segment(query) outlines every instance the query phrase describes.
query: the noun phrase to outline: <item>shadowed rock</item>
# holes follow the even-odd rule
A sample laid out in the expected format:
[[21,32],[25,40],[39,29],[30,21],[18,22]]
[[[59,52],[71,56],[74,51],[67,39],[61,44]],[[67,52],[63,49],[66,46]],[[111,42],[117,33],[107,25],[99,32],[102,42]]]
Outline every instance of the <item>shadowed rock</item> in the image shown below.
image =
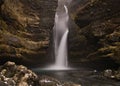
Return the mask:
[[76,28],[76,34],[72,35],[75,36],[70,38],[73,38],[70,45],[71,52],[71,56],[72,56],[76,57],[76,61],[78,61],[79,57],[84,58],[80,60],[82,61],[93,60],[99,59],[110,58],[111,58],[117,62],[120,63],[120,42],[120,22],[120,5],[117,3],[120,3],[120,1],[118,0],[114,1],[116,0],[84,0],[76,3],[73,1],[74,2],[72,6],[71,4],[71,8],[76,8],[76,11],[72,10],[71,16],[76,23],[79,27],[80,28]]
[[37,75],[26,67],[22,65],[17,65],[13,62],[8,62],[4,64],[5,65],[0,66],[0,86],[81,86],[73,83],[68,83],[70,82],[63,83],[54,78],[47,76],[39,76]]
[[19,63],[23,62],[23,64],[30,63],[34,63],[34,59],[35,61],[36,59],[35,63],[39,62],[38,57],[43,59],[42,62],[46,59],[45,56],[48,49],[48,47],[50,40],[50,35],[54,24],[54,20],[55,12],[57,5],[57,0],[34,0],[36,1],[32,0],[3,0],[1,1],[0,2],[0,59],[2,63],[3,63],[9,60]]

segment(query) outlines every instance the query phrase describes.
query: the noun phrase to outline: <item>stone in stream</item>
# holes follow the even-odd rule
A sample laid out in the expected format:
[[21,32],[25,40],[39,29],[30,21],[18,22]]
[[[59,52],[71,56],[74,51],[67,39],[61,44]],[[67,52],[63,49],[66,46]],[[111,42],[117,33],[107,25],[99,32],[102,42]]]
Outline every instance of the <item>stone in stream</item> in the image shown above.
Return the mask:
[[13,62],[8,62],[6,63],[2,66],[0,68],[0,81],[1,81],[8,85],[15,86],[31,86],[29,85],[34,86],[38,86],[39,83],[38,76],[30,70],[26,68],[26,67],[21,65],[17,65]]
[[8,86],[8,85],[1,81],[0,82],[0,86]]
[[108,78],[116,80],[120,80],[120,70],[119,69],[117,70],[106,69],[105,71],[104,69],[103,75]]
[[4,64],[5,65],[0,66],[0,86],[81,86],[73,83],[68,83],[70,82],[63,83],[56,79],[48,76],[39,76],[30,70],[26,67],[22,65],[17,65],[13,62],[8,62]]

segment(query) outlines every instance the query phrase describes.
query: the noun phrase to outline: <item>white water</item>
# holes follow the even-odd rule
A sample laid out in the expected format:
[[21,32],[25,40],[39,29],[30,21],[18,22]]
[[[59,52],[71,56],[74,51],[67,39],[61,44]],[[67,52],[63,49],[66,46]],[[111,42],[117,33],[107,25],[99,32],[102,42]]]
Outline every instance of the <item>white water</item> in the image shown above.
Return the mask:
[[[53,30],[54,28],[54,46],[55,44],[54,48],[55,52],[54,50],[55,56],[55,61],[54,68],[58,68],[63,69],[61,68],[66,68],[68,64],[67,59],[67,38],[69,30],[68,29],[68,22],[69,18],[67,6],[65,5],[64,4],[64,9],[60,10],[57,12],[56,11],[55,20],[55,24]],[[58,5],[58,9],[62,6],[59,7]]]
[[58,6],[55,16],[55,23],[53,29],[53,38],[54,42],[53,46],[54,44],[55,63],[51,66],[41,69],[42,70],[65,70],[69,69],[68,66],[68,58],[67,43],[67,39],[69,31],[68,26],[69,17],[68,13],[68,9],[66,5],[65,6],[66,0],[58,0]]
[[61,40],[58,50],[56,58],[55,66],[62,67],[67,67],[68,66],[67,57],[67,40],[68,30],[66,30],[61,39]]
[[68,13],[68,9],[66,5],[65,6],[66,0],[58,0],[58,6],[55,16],[55,23],[53,29],[53,36],[54,42],[53,46],[54,44],[55,63],[53,65],[46,68],[43,68],[43,70],[66,70],[70,69],[68,67],[68,58],[67,43],[67,39],[69,31],[68,26],[69,17]]

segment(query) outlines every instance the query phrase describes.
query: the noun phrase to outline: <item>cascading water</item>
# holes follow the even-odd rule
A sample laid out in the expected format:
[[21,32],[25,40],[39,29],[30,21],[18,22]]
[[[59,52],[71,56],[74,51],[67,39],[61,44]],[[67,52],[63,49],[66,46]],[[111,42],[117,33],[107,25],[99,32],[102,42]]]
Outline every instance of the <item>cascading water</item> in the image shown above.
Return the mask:
[[63,69],[67,69],[68,64],[67,59],[67,53],[68,55],[67,48],[67,38],[69,30],[68,27],[68,19],[69,21],[68,9],[66,5],[65,4],[65,0],[58,0],[58,6],[55,17],[55,24],[53,29],[54,37],[53,35],[54,39],[53,37],[54,41],[54,48],[55,64],[52,66],[50,67],[53,69],[60,69],[58,70]]
[[66,5],[62,6],[64,7],[64,9],[60,10],[59,9],[61,9],[61,5],[62,5],[61,2],[58,6],[58,10],[57,13],[56,11],[55,20],[55,24],[53,29],[54,33],[54,46],[55,44],[54,48],[55,52],[54,50],[55,56],[55,62],[54,66],[57,68],[61,68],[59,69],[63,68],[66,68],[68,63],[67,60],[67,36],[69,31],[68,28],[68,24],[67,26],[69,18],[67,6]]
[[48,67],[41,69],[44,70],[64,70],[69,69],[68,66],[68,62],[67,55],[68,57],[67,46],[67,37],[69,32],[68,25],[69,17],[68,13],[68,9],[66,5],[64,4],[69,3],[67,2],[72,0],[58,0],[58,5],[57,10],[55,16],[55,21],[53,29],[53,38],[54,42],[53,43],[54,47],[53,51],[54,50],[55,62],[52,66],[48,66]]

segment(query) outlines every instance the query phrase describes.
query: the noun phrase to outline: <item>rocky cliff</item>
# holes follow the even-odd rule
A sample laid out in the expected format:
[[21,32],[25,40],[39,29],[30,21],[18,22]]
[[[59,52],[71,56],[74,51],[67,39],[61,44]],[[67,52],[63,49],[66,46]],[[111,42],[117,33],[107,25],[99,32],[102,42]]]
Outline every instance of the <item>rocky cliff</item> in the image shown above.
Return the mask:
[[57,0],[34,0],[1,0],[0,3],[0,61],[2,62],[6,62],[7,60],[11,60],[20,63],[20,62],[27,63],[25,62],[31,63],[35,61],[33,60],[37,60],[39,62],[38,60],[39,58],[45,59],[46,51],[47,51],[50,40],[50,36],[54,22],[55,11],[57,6]]
[[[36,1],[30,0],[1,0],[0,3],[0,61],[4,63],[5,62],[9,60],[14,61],[18,63],[39,63],[40,61],[44,63],[48,61],[48,58],[46,58],[48,48],[50,44],[50,40],[52,32],[52,30],[54,22],[55,11],[57,6],[57,0],[34,0]],[[69,37],[69,57],[70,61],[75,61],[79,62],[89,60],[102,59],[107,58],[111,58],[120,64],[120,15],[119,11],[120,11],[119,5],[120,1],[118,0],[108,0],[110,1],[104,0],[79,0],[75,1],[73,0],[71,4],[69,6],[70,19],[69,26],[70,30]]]
[[[79,27],[77,28],[76,29],[76,34],[72,35],[74,36],[74,39],[72,39],[72,42],[70,46],[71,51],[71,55],[75,56],[78,58],[80,57],[85,60],[85,59],[90,60],[100,59],[111,58],[117,62],[120,63],[120,21],[120,5],[119,7],[120,0],[84,0],[82,1],[83,0],[74,2],[74,0],[71,6],[71,16],[73,20],[74,20]],[[75,12],[73,9],[74,7],[76,10]]]

